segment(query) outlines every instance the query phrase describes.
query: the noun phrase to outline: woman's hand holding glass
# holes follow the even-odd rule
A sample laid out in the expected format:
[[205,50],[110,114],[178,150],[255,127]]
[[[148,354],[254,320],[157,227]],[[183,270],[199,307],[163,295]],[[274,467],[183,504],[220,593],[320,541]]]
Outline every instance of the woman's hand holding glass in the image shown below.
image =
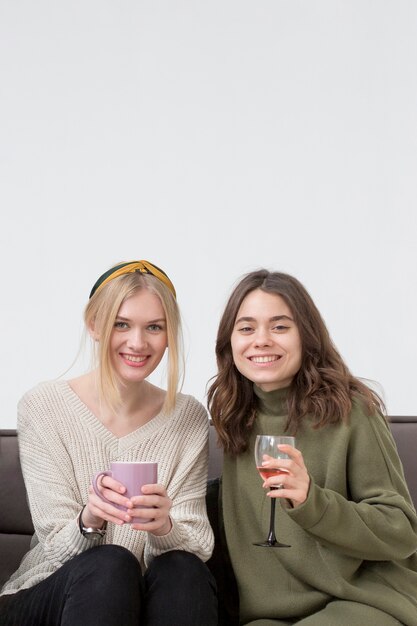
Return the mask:
[[[118,525],[131,524],[131,528],[135,530],[144,530],[158,536],[166,535],[171,529],[172,525],[169,513],[172,506],[171,500],[168,496],[165,487],[159,484],[144,485],[142,489],[142,495],[135,496],[129,499],[124,496],[126,489],[121,483],[109,476],[103,476],[100,481],[100,490],[103,496],[111,502],[106,502],[95,493],[91,484],[89,488],[88,502],[83,512],[83,526],[99,527],[106,521],[114,523]],[[150,519],[143,523],[132,523],[133,517],[140,517]],[[135,506],[150,507],[149,509],[136,509]],[[116,505],[123,507],[128,511],[119,509]]]
[[[263,455],[262,467],[285,470],[285,472],[272,476],[264,481],[263,486],[265,488],[271,489],[267,495],[272,498],[284,498],[290,501],[294,508],[306,501],[310,484],[310,478],[305,465],[303,457],[300,451],[291,445],[285,444],[278,445],[278,450],[290,457],[277,459],[267,455]],[[271,488],[279,486],[279,490]]]

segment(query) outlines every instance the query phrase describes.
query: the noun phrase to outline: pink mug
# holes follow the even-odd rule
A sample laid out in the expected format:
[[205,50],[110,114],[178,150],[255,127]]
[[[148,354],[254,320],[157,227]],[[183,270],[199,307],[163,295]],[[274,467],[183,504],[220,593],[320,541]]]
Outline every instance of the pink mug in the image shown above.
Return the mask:
[[[110,476],[122,484],[126,487],[126,491],[123,495],[129,499],[137,495],[141,495],[142,486],[146,484],[157,484],[157,474],[158,464],[155,462],[110,462],[111,469],[98,472],[94,477],[92,481],[92,485],[95,492],[102,500],[111,504],[120,510],[127,511],[126,507],[111,502],[103,496],[98,487],[98,481],[103,476]],[[137,517],[133,517],[132,523],[147,523],[151,519]],[[152,507],[141,507],[134,508],[150,508]]]

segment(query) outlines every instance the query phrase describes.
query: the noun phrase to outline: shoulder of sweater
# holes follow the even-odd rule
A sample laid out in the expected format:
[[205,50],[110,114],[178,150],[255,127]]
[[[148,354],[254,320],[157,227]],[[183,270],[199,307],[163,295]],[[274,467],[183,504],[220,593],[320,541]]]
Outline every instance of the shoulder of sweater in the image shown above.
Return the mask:
[[163,426],[164,431],[173,435],[177,438],[181,438],[186,442],[191,437],[202,442],[208,441],[209,424],[209,420],[207,411],[201,403],[193,396],[181,393],[177,393],[175,406],[172,411],[161,416],[164,420],[158,424]]
[[26,405],[37,404],[42,404],[47,398],[49,402],[54,398],[58,398],[57,391],[62,390],[63,386],[68,383],[64,380],[55,379],[55,380],[44,381],[37,384],[37,385],[25,392],[18,402],[18,407],[22,407]]
[[358,441],[367,442],[369,452],[377,447],[379,449],[385,451],[384,454],[388,453],[391,454],[395,447],[393,438],[390,427],[386,418],[381,412],[376,409],[369,413],[362,402],[354,401],[349,419],[348,426],[350,432],[349,436],[353,445],[358,445]]
[[388,422],[385,416],[380,411],[375,408],[373,411],[369,412],[363,401],[359,398],[354,398],[352,401],[352,408],[349,417],[349,421],[353,426],[357,425],[366,424],[371,425],[375,428],[381,427],[385,429],[389,428]]
[[194,396],[182,393],[178,393],[176,399],[176,406],[174,412],[177,413],[189,415],[191,417],[195,418],[199,418],[203,420],[208,422],[208,413],[206,409],[201,402],[197,400]]
[[39,418],[45,416],[50,417],[51,411],[60,404],[63,398],[63,391],[67,381],[58,378],[57,380],[45,381],[38,384],[26,392],[20,399],[18,403],[18,429],[28,418],[32,421],[35,416]]

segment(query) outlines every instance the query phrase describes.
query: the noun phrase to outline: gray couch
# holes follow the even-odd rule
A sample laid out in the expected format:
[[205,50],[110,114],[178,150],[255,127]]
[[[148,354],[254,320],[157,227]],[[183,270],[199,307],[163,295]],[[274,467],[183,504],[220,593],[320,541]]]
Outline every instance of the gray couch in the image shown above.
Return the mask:
[[[33,530],[30,513],[27,505],[25,488],[20,468],[16,430],[0,430],[0,587],[17,567],[22,557],[28,549]],[[216,536],[216,547],[209,565],[217,578],[221,600],[221,616],[220,623],[230,625],[235,623],[237,614],[236,605],[237,594],[234,582],[227,570],[230,566],[218,522],[218,482],[216,478],[221,474],[222,462],[222,451],[217,447],[214,429],[210,427],[210,438],[209,477],[207,498],[208,512]],[[390,417],[391,427],[403,465],[410,492],[417,508],[417,417]]]

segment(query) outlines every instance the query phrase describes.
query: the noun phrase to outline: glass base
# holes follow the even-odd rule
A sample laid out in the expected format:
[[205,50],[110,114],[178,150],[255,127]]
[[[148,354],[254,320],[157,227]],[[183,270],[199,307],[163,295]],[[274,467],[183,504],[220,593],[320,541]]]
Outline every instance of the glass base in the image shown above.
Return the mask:
[[265,541],[263,542],[253,543],[253,545],[263,547],[282,548],[287,548],[291,547],[290,545],[281,543],[277,541],[272,541],[274,542],[269,541]]

